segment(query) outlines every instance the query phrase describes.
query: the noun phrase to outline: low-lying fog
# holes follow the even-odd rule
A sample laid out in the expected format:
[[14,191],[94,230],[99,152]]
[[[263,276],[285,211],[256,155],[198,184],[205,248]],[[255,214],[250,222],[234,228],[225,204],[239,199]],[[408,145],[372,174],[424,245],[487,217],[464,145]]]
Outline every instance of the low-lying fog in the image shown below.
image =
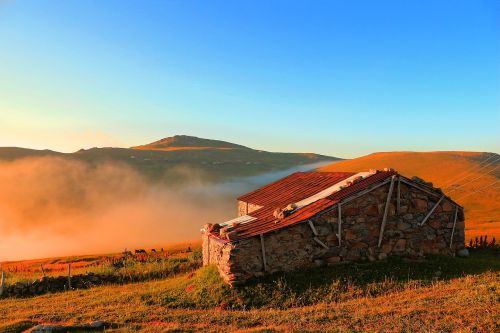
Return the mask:
[[51,157],[42,157],[0,163],[0,261],[43,257],[113,252],[140,247],[152,247],[173,242],[198,239],[200,227],[206,222],[219,222],[237,216],[236,197],[269,182],[280,178],[292,172],[313,169],[325,163],[306,165],[282,171],[231,180],[223,183],[211,184],[204,181],[202,172],[196,170],[178,169],[179,175],[191,175],[187,183],[173,187],[166,184],[153,184],[127,165],[115,163],[105,163],[94,166],[81,162]]

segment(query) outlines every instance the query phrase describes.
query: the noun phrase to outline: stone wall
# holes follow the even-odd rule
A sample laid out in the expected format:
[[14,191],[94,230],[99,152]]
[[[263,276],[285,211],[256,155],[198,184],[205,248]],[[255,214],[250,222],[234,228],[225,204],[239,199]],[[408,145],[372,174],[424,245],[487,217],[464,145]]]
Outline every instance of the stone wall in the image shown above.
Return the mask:
[[[12,285],[5,287],[1,296],[2,297],[27,297],[45,294],[51,292],[57,292],[69,290],[68,277],[66,276],[58,276],[56,277],[44,277],[29,283],[18,282]],[[86,274],[82,274],[71,276],[71,289],[86,289],[95,286],[110,283],[116,283],[120,282],[120,278],[116,276],[90,273]]]
[[266,270],[263,263],[261,241],[259,236],[234,243],[225,243],[221,245],[212,245],[204,255],[210,258],[210,263],[216,263],[224,279],[231,284],[237,284],[251,278],[278,271],[288,271],[320,265],[331,265],[341,262],[363,260],[381,260],[390,255],[398,255],[410,257],[420,257],[426,254],[452,254],[464,247],[464,220],[463,211],[459,207],[457,223],[453,237],[453,244],[450,250],[450,241],[456,207],[448,200],[444,199],[423,226],[418,225],[440,198],[403,183],[400,184],[400,213],[396,212],[397,183],[395,183],[381,245],[377,247],[385,205],[390,184],[388,184],[342,205],[341,246],[338,237],[338,206],[321,215],[317,215],[311,220],[317,233],[316,237],[307,221],[263,235],[266,257]]
[[205,231],[202,236],[202,244],[203,264],[204,266],[213,264],[217,265],[219,271],[226,282],[229,282],[230,268],[230,255],[233,248],[233,244],[227,241],[222,240],[215,237],[210,236],[208,232]]

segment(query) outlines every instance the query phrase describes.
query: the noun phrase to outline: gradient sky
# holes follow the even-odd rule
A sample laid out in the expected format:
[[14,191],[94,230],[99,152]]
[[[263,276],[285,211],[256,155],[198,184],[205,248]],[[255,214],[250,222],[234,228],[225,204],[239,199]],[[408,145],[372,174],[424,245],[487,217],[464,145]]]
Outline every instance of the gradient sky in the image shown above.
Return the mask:
[[76,1],[0,1],[0,146],[18,146],[69,151],[96,146],[133,146],[176,134],[185,134],[225,140],[271,151],[310,151],[344,157],[353,157],[376,151],[405,150],[447,150],[500,151],[500,1],[340,1],[187,1],[110,1],[98,0]]

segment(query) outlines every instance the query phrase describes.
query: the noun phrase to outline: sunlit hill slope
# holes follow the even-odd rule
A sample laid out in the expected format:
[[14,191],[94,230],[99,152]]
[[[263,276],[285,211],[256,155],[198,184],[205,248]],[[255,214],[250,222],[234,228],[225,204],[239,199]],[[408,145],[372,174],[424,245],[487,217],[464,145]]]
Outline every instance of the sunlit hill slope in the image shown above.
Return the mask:
[[381,152],[329,165],[321,168],[322,171],[357,171],[390,167],[395,169],[405,176],[417,176],[431,182],[436,186],[442,188],[447,195],[449,195],[459,203],[464,206],[466,214],[466,238],[487,234],[500,239],[500,155],[491,153],[473,152]]

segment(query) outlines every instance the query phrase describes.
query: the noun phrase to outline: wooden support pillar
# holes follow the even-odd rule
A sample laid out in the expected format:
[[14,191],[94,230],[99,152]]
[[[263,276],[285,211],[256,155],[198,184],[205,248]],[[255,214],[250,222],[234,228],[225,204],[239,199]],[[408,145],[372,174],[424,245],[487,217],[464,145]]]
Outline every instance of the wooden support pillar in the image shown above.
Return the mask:
[[2,270],[1,274],[0,287],[0,297],[3,293],[4,289],[4,285],[5,281],[4,273]]
[[264,271],[267,271],[267,266],[266,253],[264,241],[264,237],[263,234],[260,234],[261,247],[262,253],[262,257],[264,269]]
[[394,186],[395,176],[392,176],[390,185],[386,201],[383,218],[382,221],[379,235],[378,246],[379,248],[381,245],[384,231],[386,223],[388,213],[390,205],[390,201],[392,196]]
[[68,267],[68,289],[70,290],[72,289],[71,284],[71,265],[69,262]]
[[207,265],[210,265],[211,250],[210,247],[210,236],[211,235],[207,234]]
[[444,198],[446,196],[442,195],[440,199],[438,201],[431,209],[420,224],[420,226],[423,226],[435,210],[439,205]]
[[401,213],[400,207],[401,195],[401,181],[399,176],[398,175],[397,192],[397,204],[396,209],[397,215],[400,215]]
[[317,237],[315,237],[313,238],[316,243],[318,243],[318,244],[326,249],[328,249],[330,248]]
[[309,225],[315,237],[316,236],[318,235],[318,234],[316,229],[312,221],[310,220],[308,220]]
[[313,240],[320,245],[326,249],[329,249],[329,247],[318,238],[318,233],[312,221],[310,220],[308,220],[308,223],[314,235]]
[[451,234],[449,247],[452,248],[454,233],[458,216],[458,206],[455,206],[455,212],[454,217],[453,228]]
[[338,246],[341,247],[341,243],[342,225],[342,216],[341,209],[341,205],[339,202],[338,207],[338,235],[337,233],[338,241]]

